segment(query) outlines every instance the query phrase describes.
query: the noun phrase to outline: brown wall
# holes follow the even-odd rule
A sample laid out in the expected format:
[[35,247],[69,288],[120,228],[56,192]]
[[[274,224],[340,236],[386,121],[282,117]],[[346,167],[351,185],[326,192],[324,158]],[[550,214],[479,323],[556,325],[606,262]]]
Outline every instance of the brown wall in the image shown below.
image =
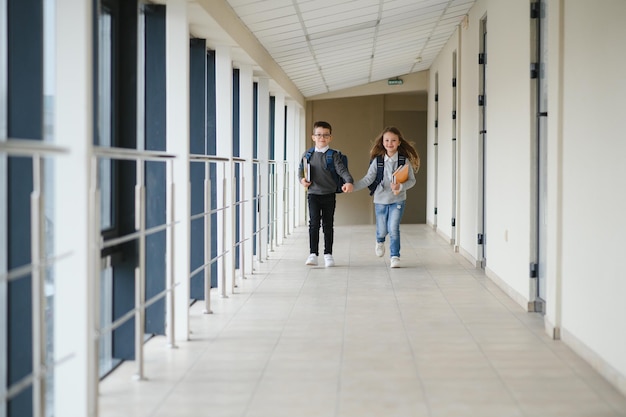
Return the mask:
[[[355,180],[360,179],[367,171],[369,164],[369,151],[375,138],[385,126],[394,125],[402,131],[405,138],[414,144],[421,156],[421,167],[416,177],[417,185],[407,192],[407,205],[402,223],[426,223],[426,163],[427,124],[426,111],[427,99],[425,94],[395,94],[309,101],[307,105],[306,121],[307,125],[307,147],[313,145],[310,135],[313,122],[317,120],[325,120],[333,126],[333,138],[330,147],[340,150],[348,156],[350,171]],[[341,225],[375,224],[373,206],[368,188],[355,193],[338,195],[335,224]]]

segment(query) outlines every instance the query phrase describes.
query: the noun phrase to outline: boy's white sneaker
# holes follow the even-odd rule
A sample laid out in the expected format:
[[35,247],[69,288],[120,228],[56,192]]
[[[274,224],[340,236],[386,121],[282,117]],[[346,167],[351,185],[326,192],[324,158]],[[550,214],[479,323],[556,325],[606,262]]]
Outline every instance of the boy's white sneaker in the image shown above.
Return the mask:
[[325,267],[331,267],[335,266],[335,263],[332,254],[325,254],[324,257],[325,263]]
[[400,258],[396,256],[392,256],[390,260],[390,267],[393,268],[400,268]]
[[376,256],[381,257],[384,255],[385,251],[385,249],[384,242],[376,242],[375,251]]
[[312,265],[314,266],[318,264],[317,255],[313,253],[311,253],[308,257],[305,263],[307,265]]

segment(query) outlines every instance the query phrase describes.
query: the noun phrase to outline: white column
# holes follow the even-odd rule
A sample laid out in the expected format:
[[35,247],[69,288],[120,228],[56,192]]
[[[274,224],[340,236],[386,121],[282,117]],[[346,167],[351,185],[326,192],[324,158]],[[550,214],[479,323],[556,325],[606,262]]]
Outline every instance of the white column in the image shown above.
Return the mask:
[[176,282],[174,304],[175,317],[174,322],[175,340],[189,340],[189,313],[190,271],[190,224],[189,127],[189,38],[187,18],[187,0],[168,0],[166,12],[166,92],[167,96],[166,111],[166,145],[167,151],[176,155],[173,169],[174,191],[174,211],[176,223],[174,230],[174,276]]
[[94,259],[94,249],[99,227],[96,223],[89,202],[90,159],[92,154],[93,126],[92,65],[92,2],[79,0],[57,0],[56,7],[55,127],[54,136],[56,145],[69,149],[69,154],[57,158],[54,165],[54,252],[58,254],[72,254],[67,258],[57,262],[54,269],[55,288],[54,317],[54,362],[70,358],[54,369],[54,415],[73,417],[97,415],[98,370],[98,354],[94,331],[96,324],[96,308],[91,301],[98,295],[99,288],[95,288],[95,264],[99,259]]
[[261,229],[261,242],[258,251],[258,261],[263,262],[268,257],[268,225],[269,205],[268,196],[269,178],[268,171],[269,167],[268,163],[269,157],[269,99],[270,95],[269,90],[269,79],[265,78],[261,78],[258,82],[258,89],[257,93],[258,99],[257,148],[257,157],[260,162],[259,166],[261,203],[260,204],[260,224],[257,226]]
[[285,152],[284,140],[285,136],[284,132],[285,120],[285,96],[281,93],[275,94],[275,111],[274,124],[275,128],[274,137],[275,155],[277,174],[277,184],[276,188],[277,194],[277,205],[276,209],[277,219],[276,229],[277,227],[276,243],[280,246],[283,242],[283,237],[285,236],[284,217],[285,208],[284,193],[285,179],[283,175],[284,168],[283,164]]
[[[226,46],[218,46],[215,51],[216,91],[216,143],[217,155],[221,157],[232,158],[233,154],[232,150],[233,146],[233,128],[232,100],[233,90],[232,86],[233,78],[233,72],[230,47]],[[223,297],[233,288],[234,276],[234,251],[232,247],[234,243],[234,208],[222,211],[223,221],[218,221],[218,255],[228,250],[228,255],[220,258],[218,262],[218,290]],[[217,180],[217,193],[218,205],[231,206],[234,200],[233,195],[232,179],[234,175],[232,164],[227,164],[222,169],[218,169]]]
[[242,249],[244,256],[242,260],[245,274],[250,274],[252,270],[253,215],[254,213],[253,190],[255,178],[253,176],[253,80],[253,70],[251,65],[244,65],[240,67],[240,156],[246,159],[243,171],[244,201],[246,201],[243,208],[242,220],[244,227],[242,228],[245,240]]
[[556,1],[550,3],[547,23],[549,32],[548,43],[548,77],[550,81],[548,87],[548,128],[547,136],[549,140],[547,146],[547,187],[550,191],[547,195],[547,223],[546,278],[546,309],[544,317],[544,324],[547,334],[554,339],[560,339],[560,334],[562,323],[562,287],[563,283],[562,262],[563,231],[562,227],[563,209],[563,102],[564,98],[563,89],[564,65],[562,52],[564,45],[564,1]]
[[286,233],[288,235],[292,233],[295,219],[295,204],[297,191],[294,185],[297,184],[299,160],[299,156],[295,155],[298,149],[296,129],[296,121],[298,118],[299,106],[293,101],[289,100],[287,104],[286,136],[287,134],[286,147],[287,162],[289,163],[287,181],[285,185],[287,190],[288,197],[287,206],[288,215],[285,223],[287,228]]
[[[296,205],[297,215],[296,220],[297,218],[296,226],[307,226],[307,206],[305,189],[299,183],[296,187],[297,193],[297,201]],[[305,112],[302,108],[298,116],[297,139],[298,159],[303,154],[306,149],[307,141],[308,140],[307,135],[306,116]]]

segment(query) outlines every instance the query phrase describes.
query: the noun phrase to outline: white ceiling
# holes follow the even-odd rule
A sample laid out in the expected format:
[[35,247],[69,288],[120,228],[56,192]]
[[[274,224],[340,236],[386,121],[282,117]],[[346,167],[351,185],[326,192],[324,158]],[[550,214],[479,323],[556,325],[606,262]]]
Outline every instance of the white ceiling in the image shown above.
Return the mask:
[[473,5],[476,0],[226,0],[239,19],[266,50],[305,97],[313,96],[379,81],[429,69],[433,61]]

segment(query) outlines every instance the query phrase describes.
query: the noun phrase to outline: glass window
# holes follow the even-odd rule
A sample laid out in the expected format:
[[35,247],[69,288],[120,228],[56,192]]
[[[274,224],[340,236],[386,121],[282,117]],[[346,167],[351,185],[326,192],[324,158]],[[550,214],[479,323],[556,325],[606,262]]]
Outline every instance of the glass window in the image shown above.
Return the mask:
[[[101,270],[100,289],[101,298],[100,307],[100,328],[103,329],[112,324],[113,310],[113,267],[107,266]],[[112,331],[108,331],[101,334],[99,343],[99,376],[102,378],[116,366],[121,361],[113,359]]]
[[[113,95],[112,81],[113,73],[113,45],[112,18],[110,11],[103,7],[98,20],[98,35],[97,100],[97,138],[99,146],[112,146],[113,119],[112,114],[113,103],[112,99]],[[113,161],[102,158],[99,162],[99,187],[101,194],[100,202],[101,208],[101,226],[102,230],[110,229],[113,225],[113,195],[112,191],[113,177]]]

